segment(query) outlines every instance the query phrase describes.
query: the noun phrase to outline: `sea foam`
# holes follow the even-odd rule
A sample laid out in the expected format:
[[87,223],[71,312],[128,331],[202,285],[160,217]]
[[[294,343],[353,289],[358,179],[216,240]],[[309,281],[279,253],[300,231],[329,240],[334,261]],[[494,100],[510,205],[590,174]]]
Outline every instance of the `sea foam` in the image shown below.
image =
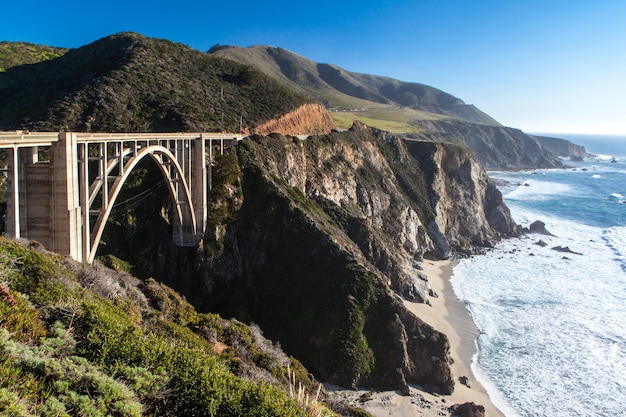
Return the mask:
[[[516,222],[525,225],[541,219],[553,236],[531,234],[522,238],[503,241],[485,255],[461,260],[455,268],[452,283],[457,296],[464,300],[481,333],[477,341],[479,352],[472,366],[475,375],[487,389],[494,403],[508,416],[625,416],[626,409],[626,204],[620,204],[614,194],[626,195],[624,165],[595,160],[581,164],[570,170],[512,173],[491,173],[499,183],[508,185],[501,188]],[[589,171],[594,171],[602,178],[590,178]],[[569,248],[570,252],[556,251],[556,247]]]

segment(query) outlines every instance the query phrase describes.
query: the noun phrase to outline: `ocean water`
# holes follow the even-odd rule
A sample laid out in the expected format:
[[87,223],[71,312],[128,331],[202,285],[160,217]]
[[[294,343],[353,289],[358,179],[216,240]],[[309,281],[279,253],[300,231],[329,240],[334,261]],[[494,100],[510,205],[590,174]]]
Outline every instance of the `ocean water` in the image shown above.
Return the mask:
[[[464,300],[481,333],[477,341],[478,349],[472,368],[479,381],[486,387],[493,401],[508,416],[626,416],[626,138],[586,137],[570,138],[586,146],[588,151],[597,155],[582,162],[564,161],[571,169],[518,172],[491,172],[490,176],[496,180],[517,223],[526,226],[539,219],[554,236],[531,234],[522,238],[504,241],[487,254],[463,260],[455,267],[452,283],[457,296]],[[568,247],[573,253],[559,252],[552,247]]]

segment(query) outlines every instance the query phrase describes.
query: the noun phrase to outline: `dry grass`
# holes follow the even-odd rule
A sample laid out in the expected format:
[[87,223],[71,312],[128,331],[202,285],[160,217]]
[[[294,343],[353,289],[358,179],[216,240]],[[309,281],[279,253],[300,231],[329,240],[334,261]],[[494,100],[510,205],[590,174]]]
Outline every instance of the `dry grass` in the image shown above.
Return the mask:
[[318,387],[314,396],[310,396],[306,391],[301,381],[297,381],[295,372],[292,372],[290,367],[288,364],[287,369],[289,377],[289,396],[296,401],[299,407],[309,415],[315,417],[334,416],[335,414],[330,411],[319,401],[322,385],[318,383]]

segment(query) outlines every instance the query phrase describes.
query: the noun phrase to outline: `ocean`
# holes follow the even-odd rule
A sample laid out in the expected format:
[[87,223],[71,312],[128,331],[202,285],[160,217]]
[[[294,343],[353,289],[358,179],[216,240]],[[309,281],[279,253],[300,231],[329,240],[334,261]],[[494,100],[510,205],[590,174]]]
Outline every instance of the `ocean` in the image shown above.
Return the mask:
[[[572,168],[561,170],[542,170],[518,172],[489,172],[497,182],[516,222],[527,227],[535,220],[541,220],[552,235],[528,234],[522,238],[503,241],[486,254],[461,260],[454,269],[452,284],[457,296],[464,301],[480,332],[477,342],[478,352],[471,367],[477,378],[486,388],[495,405],[507,416],[626,416],[626,138],[558,135],[586,146],[587,151],[596,155],[581,162],[562,161]],[[569,248],[570,252],[556,251],[555,247]]]

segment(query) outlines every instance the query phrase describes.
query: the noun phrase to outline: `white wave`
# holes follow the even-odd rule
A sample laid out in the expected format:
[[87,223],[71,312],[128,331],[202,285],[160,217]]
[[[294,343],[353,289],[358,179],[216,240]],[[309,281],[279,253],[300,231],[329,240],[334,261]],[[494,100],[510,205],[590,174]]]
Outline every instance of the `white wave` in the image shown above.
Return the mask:
[[554,198],[559,195],[571,194],[575,191],[571,186],[564,184],[554,182],[531,179],[528,179],[520,186],[509,192],[504,196],[506,199],[517,200],[530,200],[534,201],[543,200],[549,200]]
[[[508,416],[532,416],[542,409],[542,415],[550,417],[566,415],[624,415],[626,400],[626,308],[626,270],[615,259],[626,255],[626,227],[614,227],[607,230],[561,219],[556,216],[543,216],[547,227],[555,236],[531,235],[524,238],[504,241],[486,255],[463,260],[455,267],[452,282],[456,295],[468,302],[481,333],[479,340],[479,356],[473,367],[477,379],[483,383],[496,404]],[[536,219],[537,214],[529,210],[522,210],[514,206],[510,208],[515,219]],[[565,254],[551,250],[555,246],[568,246],[584,255]],[[540,239],[547,243],[545,248],[534,244]]]
[[603,176],[599,174],[595,174],[590,177],[593,179],[601,179],[602,177]]
[[603,235],[603,238],[607,245],[613,252],[615,255],[615,260],[621,264],[623,270],[626,272],[626,227],[613,227],[606,230]]
[[614,157],[613,155],[601,154],[597,154],[599,155],[595,155],[595,157],[591,158],[591,160],[604,161],[611,161]]

